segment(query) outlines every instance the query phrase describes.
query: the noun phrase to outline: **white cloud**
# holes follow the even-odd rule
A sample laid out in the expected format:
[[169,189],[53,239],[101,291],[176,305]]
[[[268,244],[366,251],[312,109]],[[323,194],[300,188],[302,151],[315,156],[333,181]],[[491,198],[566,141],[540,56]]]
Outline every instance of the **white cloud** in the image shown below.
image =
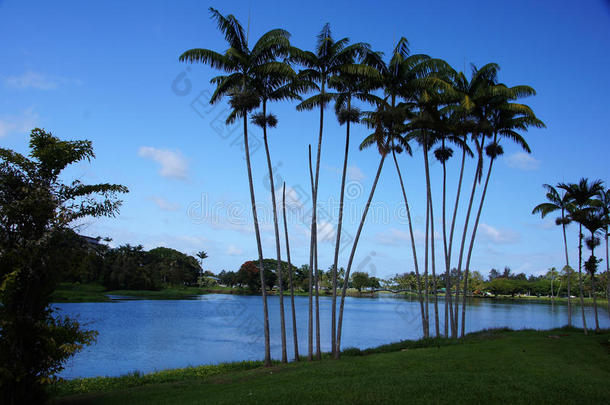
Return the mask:
[[346,171],[347,177],[349,180],[358,181],[362,181],[365,177],[364,173],[362,172],[360,168],[354,165],[352,166],[348,166]]
[[33,108],[30,108],[17,115],[4,115],[0,116],[0,138],[16,133],[26,133],[35,128],[39,119],[38,114],[33,111]]
[[243,254],[243,250],[233,245],[229,245],[225,253],[226,254],[232,256],[239,256]]
[[[375,236],[378,243],[389,246],[405,245],[405,243],[410,243],[411,239],[409,231],[404,231],[397,229],[393,228],[388,231],[379,233]],[[425,240],[425,233],[417,229],[414,229],[413,232],[416,243],[423,243]],[[440,235],[435,231],[435,240],[440,240]]]
[[165,211],[178,211],[180,207],[179,204],[173,203],[161,197],[155,196],[153,196],[152,199],[156,204],[159,208]]
[[82,82],[76,79],[69,79],[55,76],[51,76],[36,72],[28,71],[18,76],[9,76],[4,79],[5,83],[7,86],[19,89],[26,89],[31,88],[41,90],[54,90],[58,89],[60,85],[68,83],[80,85]]
[[142,146],[138,152],[139,156],[152,159],[161,165],[161,168],[159,172],[160,175],[167,178],[186,179],[187,165],[186,159],[181,152],[155,148],[147,146]]
[[505,158],[507,165],[512,168],[528,171],[533,170],[537,170],[540,165],[540,161],[534,158],[530,154],[523,152],[516,152]]
[[487,242],[498,244],[507,244],[516,243],[520,239],[519,234],[511,230],[501,229],[496,228],[491,226],[484,223],[480,223],[479,228],[480,232],[482,241]]

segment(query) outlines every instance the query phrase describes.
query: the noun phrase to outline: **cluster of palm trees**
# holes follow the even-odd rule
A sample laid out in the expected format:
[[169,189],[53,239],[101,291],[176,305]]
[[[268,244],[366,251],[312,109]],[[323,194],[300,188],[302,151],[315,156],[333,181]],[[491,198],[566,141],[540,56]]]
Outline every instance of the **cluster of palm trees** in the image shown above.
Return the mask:
[[[283,295],[280,265],[280,237],[267,129],[275,127],[278,119],[267,110],[270,101],[298,100],[297,110],[319,110],[319,128],[314,162],[309,145],[309,166],[312,200],[309,279],[308,359],[314,359],[313,330],[316,335],[315,357],[321,358],[318,282],[317,202],[321,151],[324,131],[324,114],[332,104],[340,125],[345,125],[345,147],[332,271],[331,344],[333,356],[339,358],[343,315],[347,286],[344,282],[339,296],[337,276],[351,126],[362,122],[372,133],[361,142],[360,149],[375,147],[379,154],[379,163],[350,252],[344,279],[349,279],[354,257],[368,211],[386,158],[391,156],[397,172],[407,214],[414,268],[416,273],[423,335],[430,336],[430,301],[433,301],[435,334],[456,337],[464,335],[466,320],[465,308],[468,274],[478,226],[494,162],[503,152],[503,141],[514,142],[530,153],[529,148],[521,133],[531,127],[545,126],[527,105],[515,102],[520,98],[536,94],[530,86],[508,86],[498,81],[499,66],[491,63],[479,68],[473,66],[471,77],[455,70],[445,61],[422,54],[411,54],[406,38],[399,39],[388,59],[365,43],[350,43],[348,38],[334,40],[328,23],[320,31],[314,51],[304,51],[291,45],[288,31],[276,28],[261,36],[251,48],[242,26],[235,17],[210,9],[211,14],[230,47],[221,53],[207,49],[191,49],[180,55],[180,61],[205,63],[224,73],[210,80],[216,86],[211,104],[227,97],[232,109],[226,123],[242,120],[248,179],[260,269],[263,256],[248,145],[248,121],[262,128],[271,188],[278,269],[282,354],[282,362],[287,361]],[[401,153],[412,155],[412,143],[421,146],[426,178],[426,232],[423,270],[418,259],[407,194],[397,155]],[[441,331],[436,285],[429,289],[429,276],[436,284],[435,223],[430,164],[430,151],[442,165],[442,224],[444,268],[446,273],[445,328]],[[450,225],[446,227],[447,162],[453,155],[453,147],[461,152],[460,171]],[[459,248],[454,249],[454,237],[458,232],[456,224],[467,158],[475,158],[474,171]],[[262,288],[265,338],[265,362],[270,365],[269,324],[266,291]],[[291,294],[292,303],[295,358],[299,359],[294,314],[294,295]],[[284,201],[284,232],[288,260],[290,264],[288,229],[285,222],[285,205]],[[457,255],[457,277],[451,277],[452,260]],[[370,106],[370,111],[363,111],[355,105]],[[265,286],[264,273],[260,271],[261,285]],[[479,198],[474,212],[477,190]]]
[[[595,330],[599,332],[599,327],[595,283],[595,274],[601,261],[594,254],[595,248],[601,244],[600,236],[605,239],[606,249],[606,297],[608,301],[608,309],[610,313],[610,283],[607,278],[610,274],[610,268],[608,260],[608,232],[610,225],[610,189],[605,189],[602,180],[590,181],[584,177],[577,183],[560,183],[555,187],[544,183],[547,201],[536,206],[531,214],[540,214],[543,218],[550,213],[557,212],[561,215],[556,218],[556,224],[562,226],[568,285],[567,283],[568,305],[568,325],[572,326],[571,289],[570,277],[572,269],[569,262],[568,245],[566,233],[566,226],[574,221],[578,226],[578,268],[579,296],[584,334],[588,334],[584,308],[582,273],[583,266],[590,276],[593,294],[593,302],[595,322]],[[591,253],[589,259],[583,262],[583,239]],[[587,237],[583,233],[583,228],[590,233]]]

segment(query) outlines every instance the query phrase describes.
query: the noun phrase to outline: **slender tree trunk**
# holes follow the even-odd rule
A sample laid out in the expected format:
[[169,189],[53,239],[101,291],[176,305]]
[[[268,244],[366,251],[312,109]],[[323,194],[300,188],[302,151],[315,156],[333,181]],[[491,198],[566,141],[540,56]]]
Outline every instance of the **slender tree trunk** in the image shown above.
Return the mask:
[[[281,330],[281,359],[282,363],[287,363],[287,349],[286,340],[285,319],[283,295],[283,288],[280,240],[280,236],[278,222],[277,210],[273,172],[268,143],[266,122],[263,128],[263,136],[269,174],[270,187],[272,206],[276,247],[277,265],[276,270],[279,287],[280,324]],[[263,101],[262,106],[263,114],[266,120],[266,101]]]
[[585,315],[585,311],[583,294],[582,275],[582,241],[583,237],[582,232],[582,226],[583,225],[579,224],[579,295],[583,325],[583,330],[585,335],[588,334]]
[[[444,159],[442,162],[443,173],[442,196],[442,224],[443,244],[445,263],[445,295],[444,324],[444,335],[447,339],[449,335],[449,310],[451,307],[450,300],[451,302],[451,284],[448,256],[448,249],[446,227],[446,162]],[[442,142],[442,146],[444,150],[445,141],[443,137]]]
[[[308,310],[308,360],[312,362],[313,358],[313,283],[314,252],[314,243],[315,227],[314,228],[315,209],[312,213],[312,220],[310,240],[310,256],[308,276],[308,301],[309,305]],[[312,197],[312,201],[315,192],[311,154],[311,145],[309,145],[309,167]]]
[[435,268],[435,255],[434,232],[434,218],[430,176],[429,169],[427,139],[424,147],[424,157],[426,178],[427,196],[428,209],[430,213],[430,235],[431,259],[432,281],[434,304],[435,327],[436,337],[440,336],[438,304],[438,299]]
[[290,252],[288,232],[286,216],[285,197],[285,182],[283,185],[283,199],[282,197],[284,227],[285,235],[286,252],[287,256],[289,281],[291,298],[292,323],[293,331],[294,349],[294,353],[295,361],[299,361],[298,339],[297,332],[296,312],[295,307],[294,287],[293,283],[292,266]]
[[243,122],[244,130],[244,142],[247,170],[249,183],[249,187],[255,233],[259,258],[259,269],[261,284],[261,292],[263,303],[264,331],[265,349],[265,357],[264,362],[265,366],[270,367],[271,365],[270,345],[268,307],[267,303],[265,277],[264,278],[263,255],[262,246],[256,207],[256,203],[252,175],[249,148],[247,126],[247,113],[244,112]]
[[424,257],[424,282],[425,286],[424,295],[424,299],[425,305],[424,305],[427,328],[428,332],[430,327],[429,308],[429,247],[429,197],[427,194],[426,201],[425,230]]
[[606,227],[605,230],[606,253],[606,296],[607,300],[608,312],[609,318],[610,316],[610,268],[609,257],[608,236],[608,227]]
[[[317,196],[319,177],[319,172],[323,131],[324,107],[325,109],[324,101],[322,101],[320,107],[319,136],[318,141],[316,162],[315,177],[312,177],[312,224],[311,228],[312,234],[312,244],[311,249],[313,252],[313,260],[310,261],[313,266],[317,261]],[[316,284],[316,323],[319,324],[318,291]],[[320,353],[319,334],[319,328],[317,328],[316,337],[317,348],[316,351]],[[323,79],[321,86],[321,93],[323,97],[325,93],[325,82]],[[316,279],[317,281],[317,269],[313,269]],[[311,162],[310,164],[310,173],[311,171]]]
[[455,332],[452,332],[454,338],[457,338],[459,322],[459,291],[461,276],[463,256],[469,221],[477,185],[481,164],[482,166],[482,154],[484,141],[483,137],[480,148],[476,139],[475,142],[479,155],[476,169],[470,196],[461,242],[458,262],[455,307]]
[[568,298],[568,326],[572,326],[572,315],[571,292],[571,269],[569,263],[569,259],[567,243],[565,221],[564,209],[562,207],[562,212],[561,216],[562,220],[562,226],[564,242],[564,246],[566,262],[568,278],[567,282]]
[[[473,229],[467,257],[465,272],[463,296],[462,311],[461,337],[464,337],[465,333],[465,328],[466,304],[468,283],[468,279],[470,263],[478,226],[489,182],[495,158],[491,157],[486,178],[482,194]],[[495,137],[493,142],[496,142]]]
[[426,322],[422,292],[421,280],[419,270],[416,249],[409,206],[405,189],[400,169],[397,160],[394,148],[392,148],[392,154],[398,176],[405,205],[407,216],[414,262],[414,266],[416,275],[418,299],[420,305],[420,309],[422,321],[422,330],[424,337],[428,337],[427,321]]
[[[331,350],[334,355],[336,348],[336,316],[337,286],[338,258],[339,253],[342,227],[344,200],[345,183],[349,149],[350,133],[350,122],[348,118],[346,125],[346,133],[344,158],[341,183],[339,209],[336,238],[332,271],[332,288],[331,329]],[[351,106],[350,100],[348,97],[348,110]]]
[[[459,204],[465,164],[466,153],[466,149],[463,149],[460,172],[454,208],[453,213],[448,246],[446,267],[449,268],[450,280],[451,278],[451,266],[452,254],[453,238],[457,213]],[[455,319],[457,318],[457,314],[450,302],[449,310],[450,314],[451,332],[453,337],[457,337],[457,322]],[[456,302],[458,298],[459,286],[459,276],[456,283]],[[451,302],[452,299],[452,291],[449,291],[449,296]],[[464,136],[464,141],[465,143],[468,137]]]
[[315,307],[316,315],[315,313],[316,321],[316,356],[317,360],[321,360],[321,347],[320,324],[319,297],[319,272],[318,265],[317,242],[317,226],[316,229],[316,242],[314,245],[314,254],[315,294]]
[[341,338],[343,315],[344,306],[346,294],[351,268],[359,239],[365,221],[380,175],[386,156],[385,152],[381,158],[369,196],[354,240],[347,267],[344,279],[340,304],[338,320],[337,335],[337,344],[335,352],[335,358],[340,358]]

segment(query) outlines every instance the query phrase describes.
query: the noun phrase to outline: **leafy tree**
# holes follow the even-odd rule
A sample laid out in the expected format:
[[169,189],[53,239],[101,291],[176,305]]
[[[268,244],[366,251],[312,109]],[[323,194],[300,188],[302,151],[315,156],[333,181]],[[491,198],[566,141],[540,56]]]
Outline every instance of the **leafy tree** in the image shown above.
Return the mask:
[[360,292],[361,292],[363,288],[369,285],[369,275],[365,272],[354,272],[351,277],[351,281],[352,287],[357,289],[359,293]]
[[79,249],[79,238],[69,227],[74,221],[86,217],[115,216],[121,204],[115,195],[127,192],[127,187],[113,184],[84,184],[77,180],[65,185],[61,179],[62,171],[71,164],[94,158],[91,141],[64,141],[43,130],[37,128],[31,131],[29,146],[31,150],[28,157],[8,149],[0,148],[0,394],[3,404],[31,404],[44,402],[46,385],[52,381],[54,374],[62,369],[66,360],[94,340],[96,332],[83,330],[76,320],[56,315],[50,305],[51,295],[60,280],[62,268],[72,260],[74,251]]

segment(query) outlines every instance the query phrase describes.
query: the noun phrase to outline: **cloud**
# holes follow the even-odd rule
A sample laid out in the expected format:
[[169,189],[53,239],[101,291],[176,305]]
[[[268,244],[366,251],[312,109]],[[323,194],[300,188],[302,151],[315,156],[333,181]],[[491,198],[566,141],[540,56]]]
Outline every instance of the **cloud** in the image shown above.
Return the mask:
[[154,195],[151,199],[154,201],[159,208],[165,211],[178,211],[180,208],[179,204],[173,203],[161,197],[155,196]]
[[186,179],[187,165],[186,159],[181,152],[155,148],[147,146],[143,146],[138,150],[138,155],[145,158],[149,158],[161,165],[161,168],[159,172],[160,175],[167,178],[182,179]]
[[362,181],[365,177],[364,173],[362,172],[360,168],[354,165],[352,166],[348,166],[346,171],[347,177],[349,180],[356,181]]
[[229,245],[225,253],[226,254],[232,256],[239,256],[243,254],[243,250],[233,245]]
[[520,238],[519,234],[511,230],[504,230],[493,227],[482,222],[479,226],[482,241],[487,242],[498,244],[510,244],[518,242]]
[[77,79],[69,79],[55,76],[51,76],[36,72],[28,71],[18,76],[9,76],[4,79],[6,85],[13,88],[20,89],[29,89],[29,88],[41,90],[56,90],[63,84],[75,84],[79,85],[83,83]]
[[4,115],[0,116],[0,138],[16,133],[26,133],[35,128],[39,118],[38,114],[33,111],[33,107],[17,115]]
[[534,158],[530,154],[523,152],[516,152],[505,158],[506,163],[509,167],[521,170],[529,171],[538,169],[540,165],[540,161]]

